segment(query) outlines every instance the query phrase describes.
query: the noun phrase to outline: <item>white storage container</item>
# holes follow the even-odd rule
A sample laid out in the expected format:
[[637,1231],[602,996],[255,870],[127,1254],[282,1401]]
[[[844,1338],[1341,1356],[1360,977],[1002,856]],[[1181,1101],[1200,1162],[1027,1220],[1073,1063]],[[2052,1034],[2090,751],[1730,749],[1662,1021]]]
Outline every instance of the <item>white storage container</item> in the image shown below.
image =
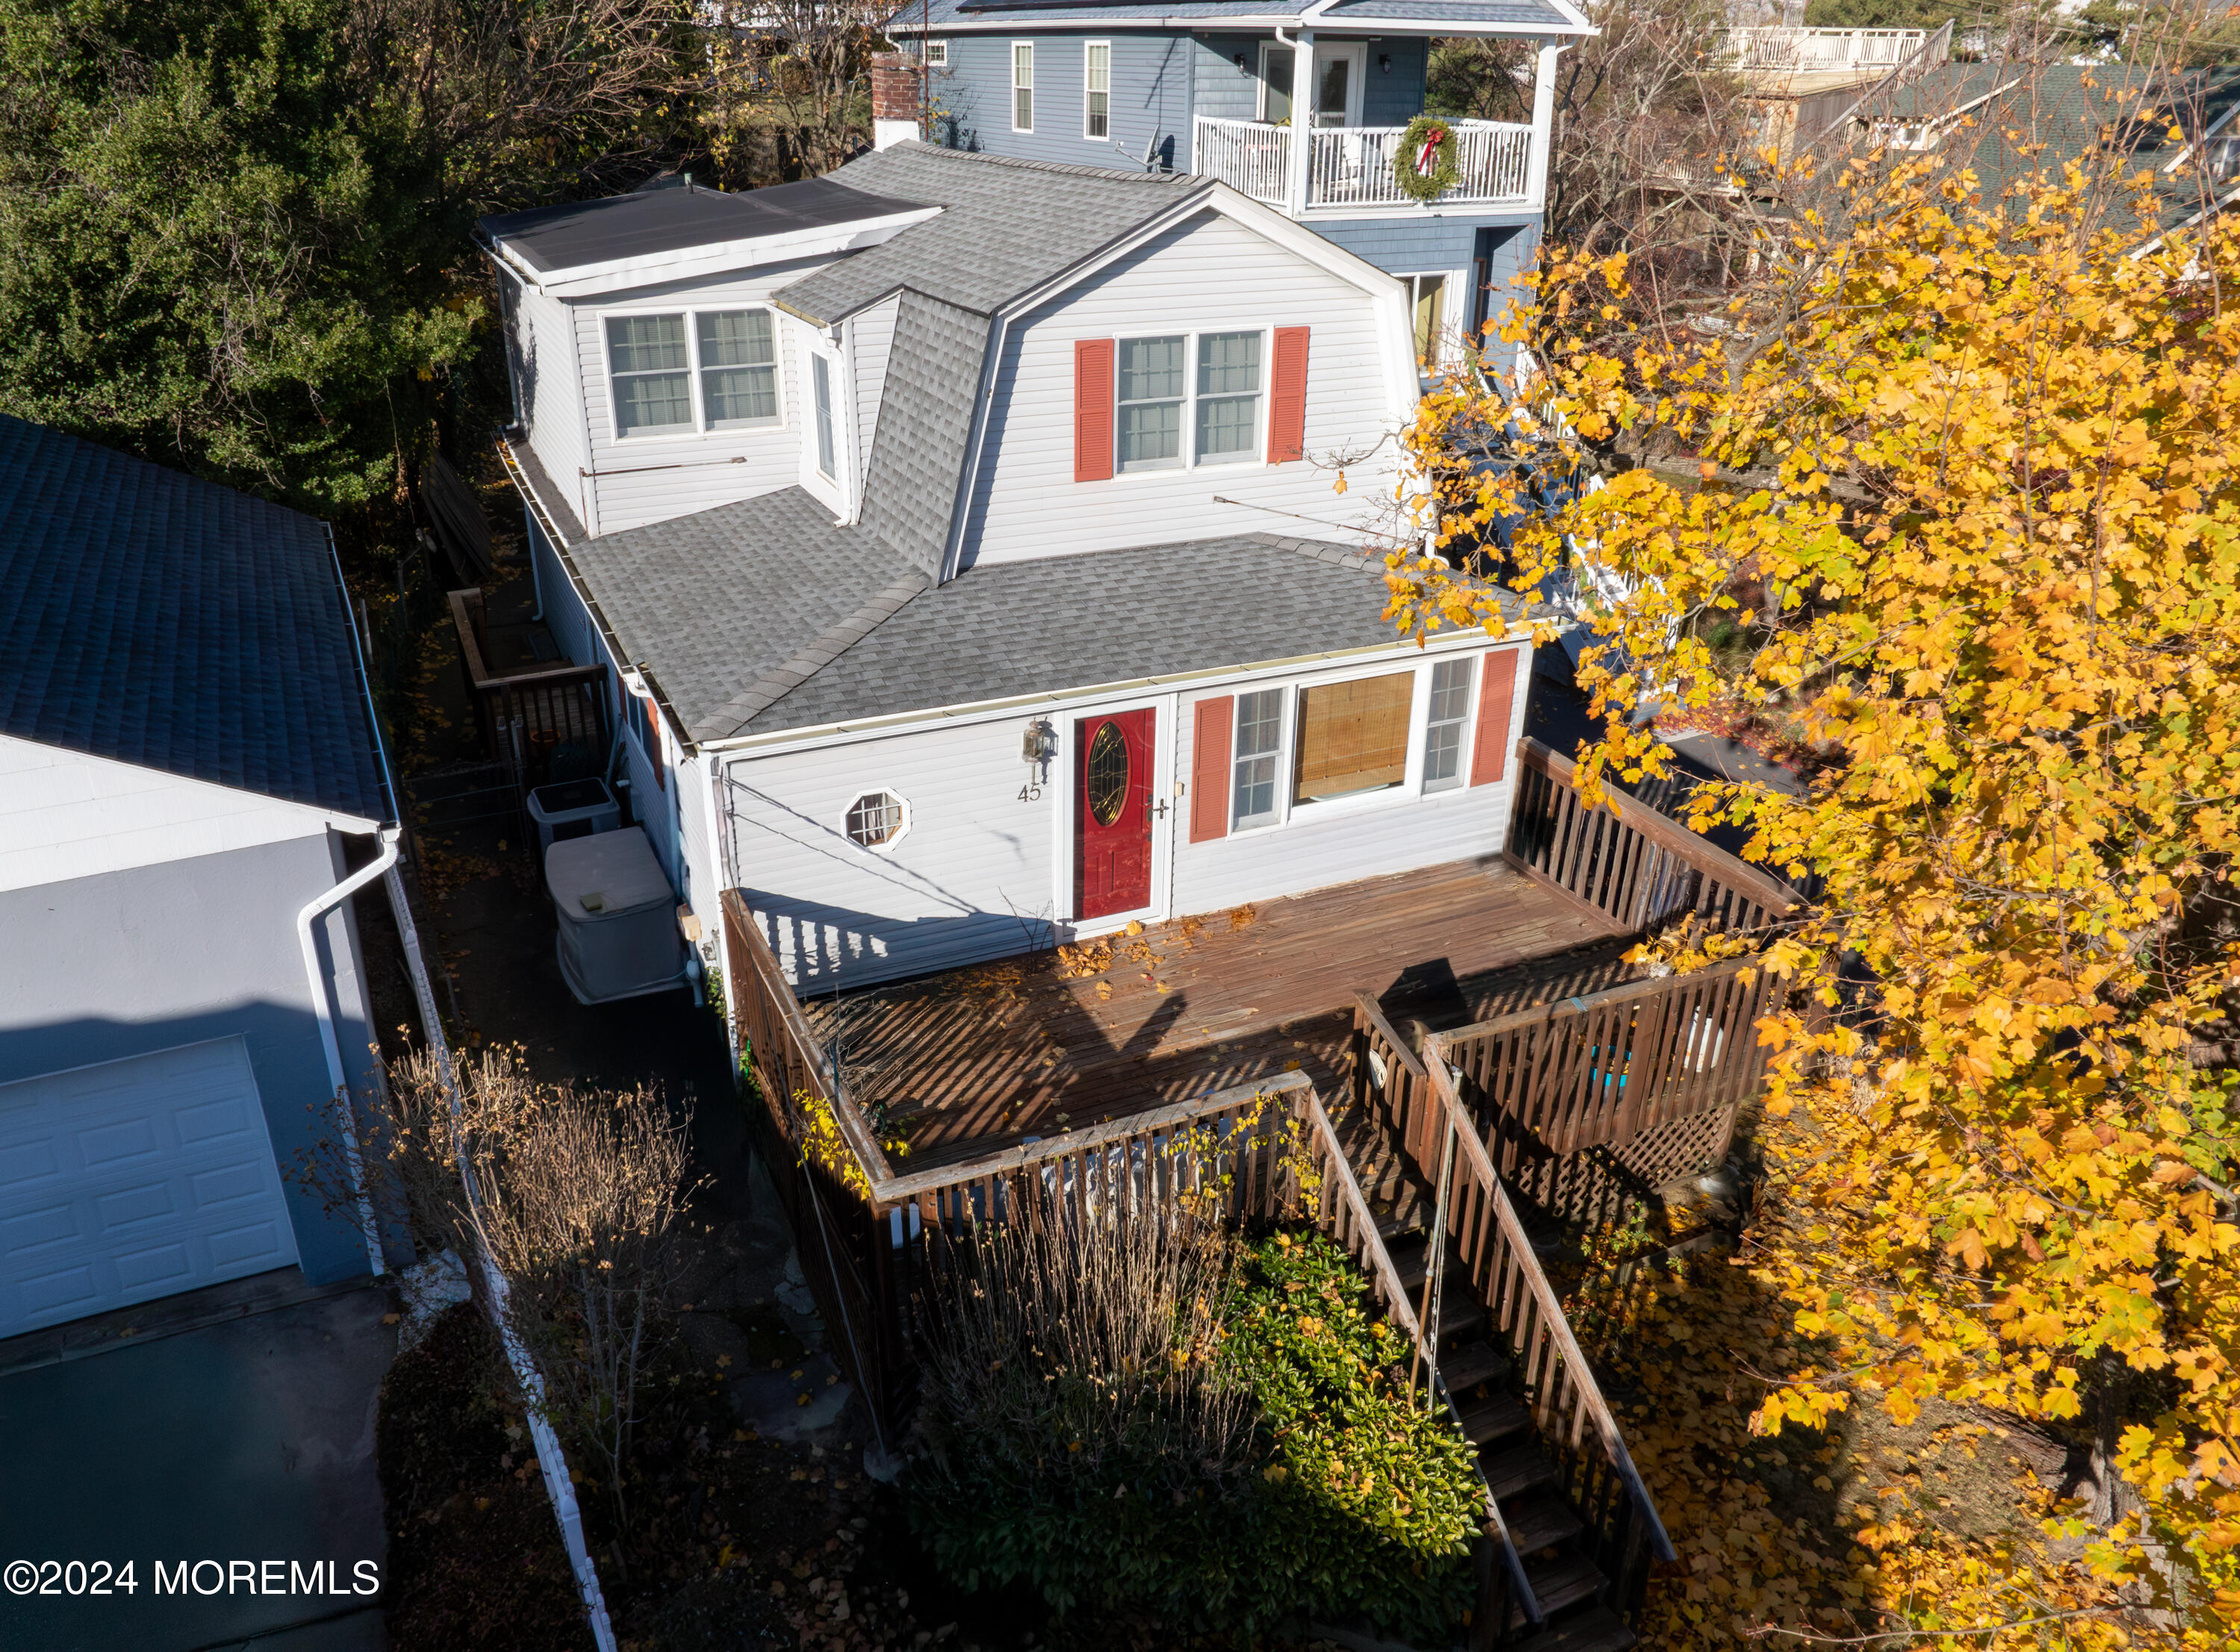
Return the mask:
[[545,878],[558,915],[557,956],[562,973],[579,1003],[592,1004],[667,989],[685,984],[685,950],[676,917],[676,898],[641,827],[554,842],[545,856]]
[[604,783],[596,776],[550,783],[530,790],[528,799],[528,813],[537,830],[540,849],[549,850],[553,843],[617,829],[620,823],[619,804]]

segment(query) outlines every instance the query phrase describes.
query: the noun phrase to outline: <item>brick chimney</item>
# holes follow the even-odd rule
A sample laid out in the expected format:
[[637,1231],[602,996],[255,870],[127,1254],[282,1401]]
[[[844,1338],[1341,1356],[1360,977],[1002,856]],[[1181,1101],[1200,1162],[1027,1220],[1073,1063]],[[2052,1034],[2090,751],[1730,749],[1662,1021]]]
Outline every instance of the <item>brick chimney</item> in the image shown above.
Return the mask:
[[873,108],[875,149],[883,150],[919,136],[918,70],[912,61],[898,52],[876,55],[870,58],[870,77]]

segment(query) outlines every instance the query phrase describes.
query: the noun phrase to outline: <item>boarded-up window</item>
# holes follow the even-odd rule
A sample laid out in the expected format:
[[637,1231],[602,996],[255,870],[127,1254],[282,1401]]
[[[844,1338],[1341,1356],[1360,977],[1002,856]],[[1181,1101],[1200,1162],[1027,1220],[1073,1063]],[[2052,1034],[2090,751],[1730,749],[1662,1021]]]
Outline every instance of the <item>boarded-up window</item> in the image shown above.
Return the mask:
[[1406,774],[1413,671],[1305,689],[1300,695],[1293,801],[1301,803],[1400,785]]

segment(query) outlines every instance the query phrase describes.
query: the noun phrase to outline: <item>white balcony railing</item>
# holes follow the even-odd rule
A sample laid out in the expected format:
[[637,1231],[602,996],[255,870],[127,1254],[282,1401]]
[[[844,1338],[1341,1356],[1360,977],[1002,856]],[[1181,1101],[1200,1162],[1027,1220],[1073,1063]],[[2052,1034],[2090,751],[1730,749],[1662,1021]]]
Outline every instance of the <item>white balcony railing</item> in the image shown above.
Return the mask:
[[1743,27],[1729,30],[1723,56],[1732,66],[1743,70],[1783,70],[1799,73],[1850,70],[1888,70],[1899,67],[1927,42],[1928,31],[1920,30],[1877,29],[1841,30],[1784,27]]
[[1279,208],[1286,205],[1292,129],[1253,122],[1198,117],[1194,123],[1194,171],[1215,177],[1252,198]]
[[[1394,161],[1404,128],[1340,127],[1310,131],[1306,205],[1310,208],[1377,207],[1412,210],[1417,204],[1395,181]],[[1194,169],[1271,206],[1287,206],[1294,128],[1200,116],[1194,123]],[[1531,128],[1522,124],[1455,120],[1458,180],[1437,198],[1441,203],[1523,204],[1529,197]]]

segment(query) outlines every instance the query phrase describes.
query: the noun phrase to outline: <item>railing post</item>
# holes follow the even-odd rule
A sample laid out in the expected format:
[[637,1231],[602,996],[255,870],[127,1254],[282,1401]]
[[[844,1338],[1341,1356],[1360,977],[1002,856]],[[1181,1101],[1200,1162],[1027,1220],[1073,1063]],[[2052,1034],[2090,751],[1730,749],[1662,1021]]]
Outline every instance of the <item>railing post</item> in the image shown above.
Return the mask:
[[1543,210],[1552,136],[1553,111],[1558,57],[1563,47],[1560,43],[1543,42],[1537,55],[1525,206],[1530,210]]
[[1315,88],[1314,83],[1314,35],[1311,30],[1298,30],[1294,50],[1286,197],[1288,212],[1296,218],[1303,215],[1310,203],[1310,172],[1313,152]]

